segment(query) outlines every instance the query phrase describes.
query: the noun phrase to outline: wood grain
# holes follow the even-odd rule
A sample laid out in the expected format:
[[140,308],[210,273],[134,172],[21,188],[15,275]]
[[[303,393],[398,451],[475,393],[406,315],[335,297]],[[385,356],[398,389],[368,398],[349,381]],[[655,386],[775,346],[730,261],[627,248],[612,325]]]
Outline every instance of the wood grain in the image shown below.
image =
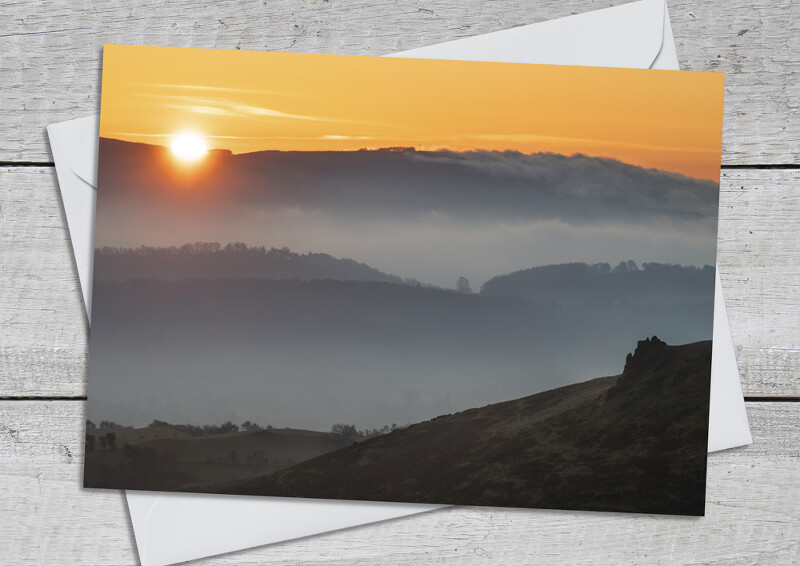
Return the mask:
[[800,315],[800,248],[798,244],[798,220],[800,216],[800,170],[750,170],[746,171],[726,171],[721,179],[720,208],[718,235],[718,261],[734,343],[745,395],[758,396],[800,395]]
[[[80,489],[85,402],[18,400],[27,397],[82,397],[86,393],[87,327],[66,223],[52,167],[34,166],[51,161],[45,125],[98,112],[101,44],[116,43],[378,55],[625,3],[629,0],[571,0],[562,3],[462,0],[396,0],[371,4],[362,0],[269,0],[167,2],[112,0],[94,5],[63,0],[0,3],[0,163],[25,165],[0,168],[0,397],[17,398],[0,404],[0,564],[136,564],[138,560],[122,493]],[[705,519],[548,511],[457,508],[199,561],[203,564],[409,564],[428,563],[489,564],[534,563],[559,564],[704,563],[800,564],[800,403],[747,403],[755,444],[746,448],[710,455]],[[744,391],[748,396],[800,398],[800,249],[797,230],[800,202],[800,3],[789,0],[750,2],[746,0],[668,0],[681,68],[727,72],[722,162],[728,166],[795,165],[787,169],[725,169],[721,184],[718,258]]]
[[[572,0],[562,3],[499,2],[440,0],[401,0],[371,3],[360,0],[288,0],[220,2],[213,0],[194,0],[189,10],[183,3],[112,0],[93,6],[75,2],[27,2],[3,3],[0,37],[0,116],[3,134],[0,143],[0,161],[46,162],[51,160],[44,128],[47,124],[98,112],[100,77],[100,56],[103,43],[115,43],[260,50],[377,55],[508,28],[624,3],[628,0]],[[669,1],[679,58],[683,69],[727,72],[723,162],[727,164],[800,164],[796,148],[800,145],[800,60],[800,3],[787,0],[755,4],[747,0]]]
[[[800,403],[748,403],[754,436],[754,445],[709,456],[706,517],[698,518],[487,508],[458,508],[334,533],[201,561],[197,564],[350,564],[359,563],[408,564],[450,562],[462,564],[531,563],[566,564],[625,563],[673,564],[682,563],[727,564],[738,562],[772,564],[797,562],[800,548]],[[82,469],[84,402],[66,401],[0,401],[0,517],[14,519],[0,521],[0,563],[13,556],[15,564],[63,563],[64,556],[73,564],[135,564],[137,559],[121,492],[78,488]]]
[[[0,272],[0,319],[4,335],[0,348],[0,396],[84,396],[87,355],[87,329],[79,285],[54,170],[48,167],[0,168],[0,210],[2,217],[0,252],[5,267]],[[800,316],[800,269],[800,256],[793,219],[800,217],[800,170],[745,170],[725,172],[721,182],[718,260],[745,394],[757,396],[800,396]]]

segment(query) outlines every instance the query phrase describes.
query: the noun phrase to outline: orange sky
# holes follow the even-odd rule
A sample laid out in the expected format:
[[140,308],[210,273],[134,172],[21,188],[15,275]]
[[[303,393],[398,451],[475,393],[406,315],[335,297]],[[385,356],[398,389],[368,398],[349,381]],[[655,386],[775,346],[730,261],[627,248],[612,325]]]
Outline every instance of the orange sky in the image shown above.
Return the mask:
[[168,146],[175,135],[188,130],[202,135],[210,148],[226,148],[238,153],[266,150],[353,150],[365,147],[412,146],[421,149],[545,151],[566,154],[582,153],[719,181],[724,74],[712,73],[573,67],[197,49],[105,45],[104,50],[100,136]]

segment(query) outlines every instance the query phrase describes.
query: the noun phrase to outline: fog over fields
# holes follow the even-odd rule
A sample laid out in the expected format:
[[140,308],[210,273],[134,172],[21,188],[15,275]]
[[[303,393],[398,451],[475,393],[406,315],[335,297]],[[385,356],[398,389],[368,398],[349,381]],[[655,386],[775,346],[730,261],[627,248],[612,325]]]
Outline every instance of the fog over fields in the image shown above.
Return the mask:
[[175,171],[164,148],[105,139],[101,139],[88,416],[142,427],[154,419],[195,424],[248,421],[325,432],[335,423],[349,423],[361,428],[410,423],[622,371],[625,355],[644,337],[656,335],[673,345],[711,339],[718,184],[598,158],[509,152],[400,151],[211,153],[197,172]]

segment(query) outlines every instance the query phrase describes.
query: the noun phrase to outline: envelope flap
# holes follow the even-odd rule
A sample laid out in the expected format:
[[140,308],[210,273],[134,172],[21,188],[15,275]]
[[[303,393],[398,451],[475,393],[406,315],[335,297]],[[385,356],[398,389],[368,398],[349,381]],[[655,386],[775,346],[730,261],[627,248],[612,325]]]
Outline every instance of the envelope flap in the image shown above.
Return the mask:
[[143,566],[162,566],[261,545],[295,539],[307,536],[444,508],[440,505],[397,503],[366,501],[337,501],[273,497],[236,496],[211,494],[173,493],[168,494],[128,491],[127,496],[140,561]]
[[[59,142],[59,148],[62,152],[69,168],[80,178],[93,187],[97,187],[97,148],[99,141],[99,116],[94,115],[87,117],[51,125],[54,136]],[[92,151],[86,149],[91,147]]]
[[85,305],[88,317],[91,311],[92,270],[93,262],[93,240],[96,194],[96,172],[98,141],[98,116],[88,117],[50,125],[47,129],[63,202]]
[[[636,68],[650,68],[660,52],[664,36],[666,9],[664,0],[642,0],[633,3],[524,26],[388,55],[399,57],[430,57],[461,60],[498,61],[521,63],[534,62],[544,64]],[[570,37],[582,38],[565,48],[563,38],[565,34]]]

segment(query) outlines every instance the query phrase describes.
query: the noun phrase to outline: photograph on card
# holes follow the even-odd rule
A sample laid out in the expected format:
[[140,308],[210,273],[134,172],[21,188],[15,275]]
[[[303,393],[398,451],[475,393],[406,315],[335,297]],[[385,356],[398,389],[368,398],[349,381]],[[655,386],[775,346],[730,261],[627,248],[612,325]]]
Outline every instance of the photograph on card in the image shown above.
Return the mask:
[[704,508],[722,119],[723,75],[704,73],[108,45],[104,46],[84,479],[85,487],[339,499],[703,515]]

